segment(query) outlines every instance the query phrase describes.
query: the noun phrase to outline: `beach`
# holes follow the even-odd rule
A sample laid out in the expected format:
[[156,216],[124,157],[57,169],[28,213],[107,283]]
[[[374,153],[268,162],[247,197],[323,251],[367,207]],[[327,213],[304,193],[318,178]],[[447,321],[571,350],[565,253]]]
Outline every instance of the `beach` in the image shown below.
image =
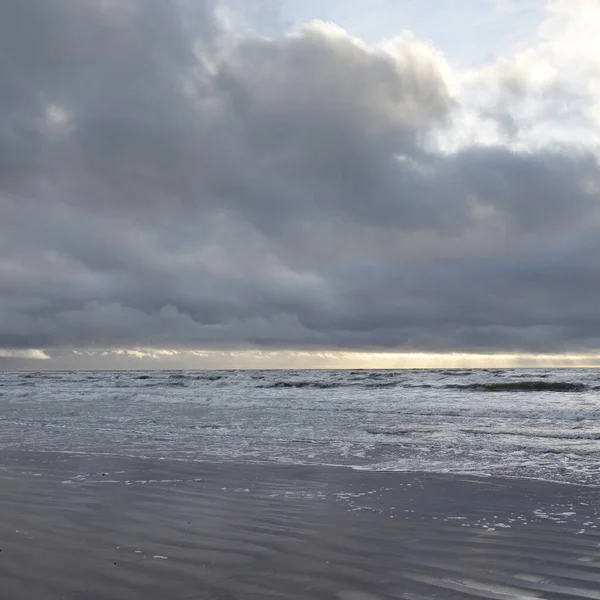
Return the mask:
[[0,600],[600,600],[600,0],[0,0]]
[[5,451],[0,472],[0,578],[3,600],[56,599],[157,599],[304,598],[353,600],[455,598],[600,598],[600,533],[598,529],[599,488],[530,480],[448,474],[372,472],[340,467],[184,461],[54,452]]

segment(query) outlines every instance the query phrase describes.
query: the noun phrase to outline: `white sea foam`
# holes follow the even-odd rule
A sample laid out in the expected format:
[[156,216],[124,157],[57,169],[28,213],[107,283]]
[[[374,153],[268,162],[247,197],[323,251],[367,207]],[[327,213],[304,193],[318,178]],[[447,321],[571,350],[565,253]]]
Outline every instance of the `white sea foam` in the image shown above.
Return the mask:
[[532,477],[600,486],[600,375],[594,370],[498,370],[420,371],[308,371],[0,373],[0,448],[115,454],[194,460],[274,461],[284,463],[343,465],[372,470],[413,470]]

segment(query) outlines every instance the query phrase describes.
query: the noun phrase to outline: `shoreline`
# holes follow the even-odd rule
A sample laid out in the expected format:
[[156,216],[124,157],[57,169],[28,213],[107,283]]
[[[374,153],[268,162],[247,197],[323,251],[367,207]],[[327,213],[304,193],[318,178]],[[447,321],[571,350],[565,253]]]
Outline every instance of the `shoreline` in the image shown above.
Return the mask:
[[[542,388],[557,386],[562,392],[537,391],[528,373],[479,375],[460,371],[461,378],[413,373],[405,375],[371,372],[346,375],[328,372],[324,374],[200,374],[181,371],[177,373],[133,373],[33,375],[31,380],[15,374],[1,381],[4,419],[0,422],[0,437],[5,448],[50,451],[64,450],[125,455],[255,463],[324,464],[379,471],[430,472],[533,479],[600,486],[600,427],[598,419],[597,376],[591,373],[566,377],[550,372]],[[507,384],[522,386],[522,392],[487,393]],[[588,391],[564,391],[565,381],[570,389],[584,388]]]
[[[501,481],[527,481],[579,488],[597,489],[600,493],[600,484],[569,481],[521,475],[498,475],[479,472],[441,470],[409,469],[375,469],[359,465],[326,463],[299,463],[264,460],[226,459],[219,461],[213,459],[169,457],[141,455],[132,455],[117,453],[76,450],[69,450],[7,449],[0,451],[0,455],[8,456],[29,455],[58,455],[88,457],[103,457],[114,460],[136,460],[154,462],[170,462],[178,464],[200,464],[247,465],[251,467],[268,467],[292,469],[296,468],[349,470],[361,473],[410,475],[421,476],[436,476],[443,477],[480,480],[484,482],[490,480]],[[0,457],[0,471],[2,466]]]
[[360,471],[339,467],[177,461],[20,451],[2,453],[0,473],[0,580],[7,600],[98,598],[158,600],[164,598],[304,598],[354,600],[385,598],[453,598],[569,597],[600,598],[600,490],[531,480],[418,473]]

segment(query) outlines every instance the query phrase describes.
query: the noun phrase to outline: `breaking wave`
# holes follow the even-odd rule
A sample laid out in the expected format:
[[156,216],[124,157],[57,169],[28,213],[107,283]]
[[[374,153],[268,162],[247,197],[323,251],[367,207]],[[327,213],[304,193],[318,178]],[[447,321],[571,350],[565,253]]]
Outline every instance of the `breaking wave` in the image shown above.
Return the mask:
[[416,430],[408,428],[396,428],[374,427],[370,427],[363,430],[367,433],[373,435],[378,435],[395,436],[412,434],[417,432]]
[[531,391],[544,392],[542,391],[565,392],[581,392],[587,389],[586,385],[582,383],[554,381],[526,380],[528,381],[491,382],[487,383],[459,384],[454,384],[445,386],[446,389],[453,389],[494,392],[517,391],[524,392]]
[[301,380],[299,381],[281,381],[265,384],[256,385],[256,387],[265,389],[286,388],[306,388],[327,389],[340,387],[344,384],[333,382],[325,382],[305,380]]
[[384,371],[380,372],[374,371],[375,372],[371,372],[364,378],[367,379],[384,379],[394,377],[398,377],[398,373],[396,372],[390,372]]
[[[559,440],[600,440],[600,432],[585,432],[551,431],[541,432],[528,430],[520,431],[508,431],[500,429],[493,429],[461,428],[459,432],[474,435],[505,436]],[[559,447],[556,451],[568,451],[573,452],[572,448],[563,449]]]
[[448,369],[450,370],[446,370],[440,371],[441,376],[442,375],[449,376],[465,376],[472,375],[474,371],[470,370],[462,370]]
[[334,381],[328,382],[313,380],[300,380],[296,381],[280,381],[269,383],[260,383],[254,387],[266,389],[287,388],[302,388],[325,389],[357,387],[365,389],[391,388],[405,385],[400,381],[372,380],[350,381]]

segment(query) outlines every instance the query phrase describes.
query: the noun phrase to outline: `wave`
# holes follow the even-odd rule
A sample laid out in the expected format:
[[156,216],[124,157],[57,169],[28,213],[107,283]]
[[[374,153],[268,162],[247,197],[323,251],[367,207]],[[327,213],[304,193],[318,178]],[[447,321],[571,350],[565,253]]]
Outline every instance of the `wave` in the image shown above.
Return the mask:
[[382,428],[374,427],[368,427],[370,428],[365,428],[365,432],[372,435],[382,435],[393,436],[406,435],[418,432],[418,430],[406,428],[388,428],[380,427]]
[[443,386],[447,389],[456,389],[478,391],[498,392],[509,391],[543,391],[566,392],[579,392],[587,390],[588,386],[582,383],[554,381],[527,380],[527,381],[492,382],[486,383],[460,384],[454,384]]
[[[513,374],[512,376],[515,378],[524,379],[531,376],[531,374],[527,373],[523,374]],[[544,379],[549,377],[549,374],[536,374],[535,376],[539,379]]]
[[[223,379],[225,376],[221,374],[212,374],[192,375],[181,373],[171,374],[167,377],[168,385],[177,385],[186,380],[207,381],[217,381]],[[157,379],[154,375],[142,374],[135,377],[136,380],[142,380]]]
[[[281,381],[256,385],[257,388],[270,389],[302,388],[325,389],[356,387],[367,389],[390,388],[404,385],[399,381],[387,381],[383,380],[367,381],[349,381],[343,382],[341,381],[329,382],[309,380],[301,380],[297,381]],[[421,387],[428,387],[426,386],[418,386]]]
[[[583,431],[579,432],[561,431],[540,431],[538,432],[529,430],[523,431],[496,429],[468,428],[460,428],[455,431],[461,434],[489,436],[508,436],[518,438],[547,439],[564,440],[600,440],[600,432],[587,432]],[[402,436],[416,434],[430,434],[443,431],[441,429],[431,428],[426,429],[422,428],[398,427],[366,427],[363,432],[372,435],[397,436]],[[543,450],[544,452],[567,453],[572,453],[577,451],[571,446],[560,448]]]
[[255,387],[266,389],[287,388],[305,388],[328,389],[344,386],[340,383],[334,382],[326,383],[328,382],[311,381],[301,380],[299,381],[282,381],[265,384],[261,384]]
[[455,370],[452,369],[448,370],[444,370],[439,372],[440,375],[451,376],[465,376],[472,375],[474,371],[470,370]]
[[[600,432],[579,432],[557,431],[539,432],[527,430],[523,431],[508,431],[499,429],[460,428],[458,432],[475,435],[506,436],[545,439],[576,440],[600,440]],[[557,453],[568,452],[574,452],[572,447],[565,448],[549,449],[544,451]]]
[[396,372],[392,372],[384,371],[380,372],[374,371],[376,372],[371,372],[364,378],[367,379],[382,379],[394,377],[398,377],[398,373]]
[[[404,384],[399,381],[376,381],[374,382],[365,384],[365,388],[369,389],[374,388],[385,388],[401,386]],[[409,387],[408,385],[403,387]]]

